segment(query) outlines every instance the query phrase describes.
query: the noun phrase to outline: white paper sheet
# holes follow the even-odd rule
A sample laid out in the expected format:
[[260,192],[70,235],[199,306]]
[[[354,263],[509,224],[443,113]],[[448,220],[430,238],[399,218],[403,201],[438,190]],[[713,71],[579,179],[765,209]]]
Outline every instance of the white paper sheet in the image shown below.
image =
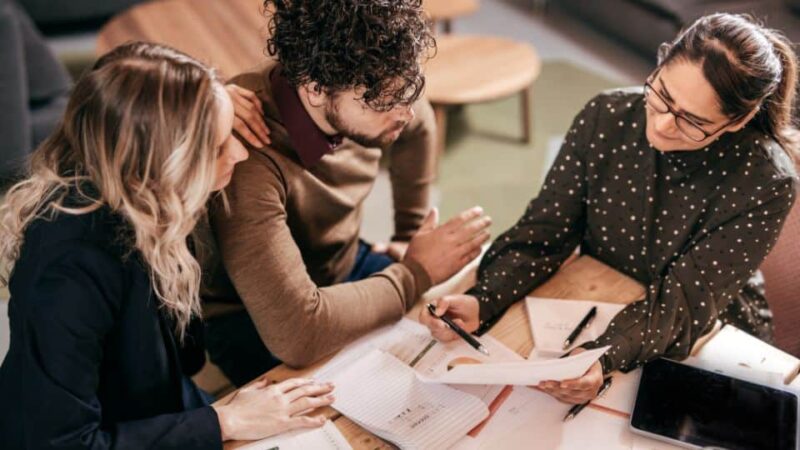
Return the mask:
[[796,375],[800,367],[799,359],[768,344],[731,325],[726,325],[697,352],[695,357],[702,362],[705,367],[713,367],[713,370],[718,370],[731,376],[750,378],[746,373],[749,369],[754,371],[779,374],[782,383],[789,383]]
[[429,383],[467,384],[526,385],[535,385],[541,381],[552,380],[558,381],[576,378],[582,376],[610,347],[606,346],[601,348],[587,351],[570,357],[545,360],[467,365],[457,366],[447,372],[435,377],[419,375],[420,379]]
[[[485,356],[460,339],[445,343],[434,340],[428,329],[417,322],[407,319],[403,319],[396,324],[379,329],[350,344],[313,375],[318,379],[326,379],[349,366],[372,349],[378,349],[390,354],[413,367],[418,372],[427,376],[437,376],[446,372],[449,365],[469,359],[482,363],[497,362],[524,361],[522,357],[489,335],[479,338],[484,346],[489,350],[490,356]],[[500,393],[504,386],[492,385],[460,385],[452,387],[476,396],[489,406]]]
[[488,407],[476,397],[444,385],[425,384],[416,379],[414,370],[398,359],[379,350],[373,349],[345,369],[328,379],[336,384],[336,400],[332,406],[369,431],[405,449],[442,449],[450,447],[489,415]]
[[308,449],[323,450],[352,450],[352,448],[336,426],[331,421],[327,421],[322,427],[309,430],[299,430],[275,436],[265,439],[253,442],[237,448],[237,450],[304,450]]
[[[601,336],[615,316],[623,309],[625,305],[591,301],[555,299],[535,297],[527,297],[525,302],[534,343],[533,355],[541,357],[550,357],[559,356],[585,342],[593,340]],[[597,314],[591,323],[583,331],[567,350],[563,350],[563,343],[570,334],[594,305],[598,308]]]

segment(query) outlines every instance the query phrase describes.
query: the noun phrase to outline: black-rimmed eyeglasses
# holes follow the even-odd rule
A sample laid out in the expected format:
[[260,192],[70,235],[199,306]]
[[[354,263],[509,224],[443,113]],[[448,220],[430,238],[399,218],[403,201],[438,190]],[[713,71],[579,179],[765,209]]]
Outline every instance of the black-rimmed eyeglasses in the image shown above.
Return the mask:
[[741,119],[741,117],[732,120],[726,123],[712,132],[708,132],[699,125],[676,110],[663,98],[648,80],[644,85],[644,96],[646,105],[658,113],[663,114],[670,113],[674,118],[676,126],[681,133],[689,139],[696,142],[701,142],[714,135],[726,127]]

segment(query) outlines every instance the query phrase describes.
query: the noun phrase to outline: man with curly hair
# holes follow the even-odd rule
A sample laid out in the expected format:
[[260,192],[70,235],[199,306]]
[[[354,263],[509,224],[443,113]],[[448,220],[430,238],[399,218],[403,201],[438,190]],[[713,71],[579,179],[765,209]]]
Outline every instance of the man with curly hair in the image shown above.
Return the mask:
[[[223,263],[209,274],[207,342],[211,358],[238,386],[250,381],[281,361],[295,367],[307,366],[370,331],[400,319],[430,286],[446,280],[479,255],[481,245],[488,240],[490,220],[478,207],[465,211],[441,226],[428,201],[436,163],[435,123],[430,105],[420,98],[425,84],[421,64],[436,46],[422,12],[420,0],[267,0],[265,4],[269,20],[268,52],[275,58],[254,71],[234,78],[238,134],[250,144],[250,158],[238,166],[227,193],[228,207],[221,200],[212,206],[210,218]],[[363,204],[379,172],[379,163],[384,153],[388,157],[395,215],[395,230],[390,245],[372,246],[359,239]],[[221,313],[223,302],[243,303],[246,309],[230,305]]]

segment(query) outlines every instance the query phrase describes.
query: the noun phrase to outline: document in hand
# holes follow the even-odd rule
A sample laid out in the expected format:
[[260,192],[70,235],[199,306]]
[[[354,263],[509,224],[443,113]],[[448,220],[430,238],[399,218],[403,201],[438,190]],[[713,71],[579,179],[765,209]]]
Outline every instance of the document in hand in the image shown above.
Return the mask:
[[551,380],[558,381],[577,378],[583,375],[610,347],[606,346],[598,349],[591,350],[572,356],[547,360],[459,365],[444,373],[434,377],[417,374],[420,379],[428,383],[517,385],[535,385],[542,381]]
[[581,333],[575,341],[567,350],[571,350],[585,342],[593,340],[600,336],[606,329],[615,316],[623,309],[625,305],[602,302],[575,300],[552,299],[535,297],[527,297],[525,302],[534,343],[534,354],[538,357],[551,357],[560,355],[566,351],[561,347],[569,335],[592,307],[598,307],[597,314],[589,325]]
[[352,448],[336,426],[331,421],[327,421],[322,427],[309,430],[299,430],[286,433],[250,443],[237,448],[237,450],[272,450],[276,449],[285,450],[303,450],[307,449],[324,450],[352,450]]
[[486,404],[476,397],[448,386],[422,383],[415,377],[415,370],[393,356],[374,348],[344,369],[328,378],[336,385],[334,408],[355,422],[376,435],[393,443],[404,449],[448,449],[488,416],[489,412]]

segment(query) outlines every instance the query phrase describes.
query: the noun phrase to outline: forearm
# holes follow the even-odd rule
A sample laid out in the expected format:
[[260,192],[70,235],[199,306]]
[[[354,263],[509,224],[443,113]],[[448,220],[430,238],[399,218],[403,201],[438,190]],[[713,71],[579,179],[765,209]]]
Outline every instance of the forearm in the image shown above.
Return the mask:
[[431,105],[426,101],[419,101],[414,106],[415,118],[406,128],[390,150],[390,158],[389,171],[393,197],[395,230],[392,240],[408,241],[419,228],[430,207],[431,188],[436,176],[436,157],[437,159],[435,121]]
[[364,280],[320,288],[307,281],[277,286],[267,282],[250,283],[240,277],[234,281],[266,347],[281,360],[292,367],[308,366],[372,330],[399,320],[431,283],[405,264],[398,263]]

